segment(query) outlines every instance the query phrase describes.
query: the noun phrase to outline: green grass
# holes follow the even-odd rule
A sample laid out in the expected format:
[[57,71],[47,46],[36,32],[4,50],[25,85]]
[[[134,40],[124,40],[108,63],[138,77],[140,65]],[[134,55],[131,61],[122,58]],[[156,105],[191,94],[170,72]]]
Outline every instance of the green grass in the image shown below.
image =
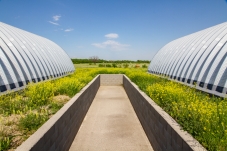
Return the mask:
[[139,68],[146,68],[146,70],[149,65],[148,63],[99,63],[93,64],[95,63],[87,64],[89,63],[85,63],[83,64],[74,64],[74,65],[76,69],[79,68],[99,68],[100,66],[105,67],[111,66],[113,69],[113,64],[115,64],[117,68],[135,68],[135,67],[137,64]]
[[87,64],[74,64],[74,65],[76,69],[79,68],[97,68],[98,66],[98,64],[91,64],[85,63]]

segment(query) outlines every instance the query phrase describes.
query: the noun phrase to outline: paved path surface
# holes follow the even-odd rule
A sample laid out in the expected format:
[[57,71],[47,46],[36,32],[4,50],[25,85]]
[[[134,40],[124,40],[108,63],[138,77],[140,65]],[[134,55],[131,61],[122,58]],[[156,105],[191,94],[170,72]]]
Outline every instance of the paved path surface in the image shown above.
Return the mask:
[[70,151],[151,151],[153,150],[143,129],[136,115],[124,89],[122,86],[100,86],[95,98],[75,138],[71,146]]

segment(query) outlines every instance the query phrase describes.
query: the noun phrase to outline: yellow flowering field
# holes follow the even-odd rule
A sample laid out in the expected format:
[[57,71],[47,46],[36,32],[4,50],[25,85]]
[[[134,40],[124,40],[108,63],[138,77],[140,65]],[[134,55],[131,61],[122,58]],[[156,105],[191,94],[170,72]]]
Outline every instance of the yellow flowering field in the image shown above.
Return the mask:
[[166,78],[162,78],[149,74],[145,72],[135,72],[133,73],[129,73],[128,77],[139,86],[139,88],[143,91],[149,96],[181,125],[183,129],[190,133],[193,137],[197,139],[203,146],[209,150],[216,151],[227,151],[227,100],[225,99],[213,96],[209,96],[208,94],[201,92],[197,90],[173,81],[171,81]]
[[145,92],[149,96],[181,125],[183,129],[187,131],[205,147],[209,150],[215,151],[218,150],[223,151],[227,149],[227,100],[205,94],[194,89],[169,80],[165,78],[161,78],[147,73],[146,69],[130,68],[78,68],[74,74],[55,80],[43,82],[36,84],[30,84],[24,91],[20,91],[15,93],[11,93],[7,95],[0,96],[0,150],[9,150],[17,147],[33,133],[46,121],[54,114],[72,97],[78,92],[90,81],[98,74],[107,73],[109,74],[120,73],[126,74],[130,79],[138,85],[141,90]]
[[66,77],[50,81],[41,82],[36,84],[29,84],[25,90],[11,93],[4,95],[0,95],[0,151],[5,150],[10,150],[14,149],[18,146],[32,134],[44,123],[54,114],[72,97],[78,92],[89,82],[97,75],[96,71],[91,70],[87,69],[78,69],[77,72]]

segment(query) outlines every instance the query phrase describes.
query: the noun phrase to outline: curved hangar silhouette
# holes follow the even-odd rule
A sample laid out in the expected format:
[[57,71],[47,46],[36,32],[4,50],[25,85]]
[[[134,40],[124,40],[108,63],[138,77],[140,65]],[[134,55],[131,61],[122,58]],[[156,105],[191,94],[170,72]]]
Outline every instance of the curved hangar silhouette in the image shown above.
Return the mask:
[[8,90],[18,90],[23,88],[30,82],[37,82],[46,80],[52,78],[56,78],[64,76],[70,73],[74,72],[75,68],[69,57],[62,48],[53,42],[45,38],[14,27],[1,22],[0,23],[0,94]]
[[224,97],[226,97],[227,87],[227,49],[227,22],[220,24],[206,29],[183,37],[175,40],[167,44],[159,50],[152,60],[148,68],[148,72],[159,75],[163,76],[167,76],[171,79],[179,81],[185,84],[193,86],[196,85],[196,88],[209,93]]

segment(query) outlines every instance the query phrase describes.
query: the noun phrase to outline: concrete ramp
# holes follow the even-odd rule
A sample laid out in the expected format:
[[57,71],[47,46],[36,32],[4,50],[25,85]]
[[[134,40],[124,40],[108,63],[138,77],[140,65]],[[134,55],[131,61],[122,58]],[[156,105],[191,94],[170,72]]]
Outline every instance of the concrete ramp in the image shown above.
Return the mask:
[[140,89],[124,75],[120,74],[102,74],[97,76],[78,93],[68,102],[54,115],[20,146],[15,150],[18,151],[73,151],[148,151],[152,150],[159,151],[207,151],[204,147],[188,133],[182,130],[181,126]]
[[100,86],[98,91],[92,103],[76,136],[71,146],[70,151],[102,151],[106,150],[111,151],[151,151],[153,150],[147,137],[136,115],[128,97],[123,87],[124,86]]

